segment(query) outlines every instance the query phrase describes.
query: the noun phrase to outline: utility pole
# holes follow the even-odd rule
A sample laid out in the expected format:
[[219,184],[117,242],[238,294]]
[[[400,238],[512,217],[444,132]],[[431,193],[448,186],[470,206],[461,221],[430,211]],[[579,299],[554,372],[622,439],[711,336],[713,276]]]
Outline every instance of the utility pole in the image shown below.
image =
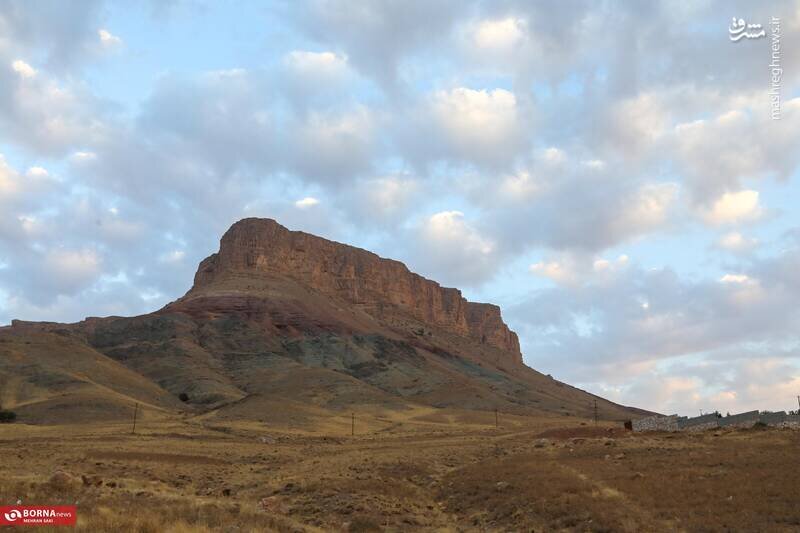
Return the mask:
[[598,424],[598,412],[597,401],[595,398],[594,403],[594,421],[596,427]]
[[354,413],[351,413],[351,436],[354,436],[354,429],[355,421],[355,417]]
[[798,415],[800,415],[800,395],[797,396],[798,404]]
[[135,434],[136,424],[138,409],[138,401],[135,405],[134,413],[133,417],[133,421],[132,434]]
[[497,429],[499,427],[498,410],[499,409],[495,408],[495,425]]

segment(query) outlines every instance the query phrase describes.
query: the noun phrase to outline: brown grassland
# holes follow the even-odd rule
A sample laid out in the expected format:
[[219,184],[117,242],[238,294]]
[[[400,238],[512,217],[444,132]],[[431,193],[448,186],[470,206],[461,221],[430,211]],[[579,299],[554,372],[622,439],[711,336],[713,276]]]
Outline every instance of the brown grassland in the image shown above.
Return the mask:
[[104,532],[267,531],[655,531],[800,531],[800,432],[789,430],[738,430],[672,434],[632,434],[620,428],[571,417],[516,417],[500,414],[500,427],[494,427],[494,413],[420,408],[412,411],[356,414],[356,436],[350,436],[351,416],[341,412],[305,425],[267,427],[260,423],[211,421],[200,417],[169,418],[145,413],[134,436],[128,424],[38,426],[19,424],[0,424],[0,504],[78,504],[78,531]]

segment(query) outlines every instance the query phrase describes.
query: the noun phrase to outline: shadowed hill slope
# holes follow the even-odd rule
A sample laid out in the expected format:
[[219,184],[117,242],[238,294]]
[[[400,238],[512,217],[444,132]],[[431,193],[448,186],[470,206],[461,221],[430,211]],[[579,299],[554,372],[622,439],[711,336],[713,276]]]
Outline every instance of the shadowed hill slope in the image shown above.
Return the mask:
[[496,305],[468,302],[457,289],[446,288],[409,271],[403,264],[360,249],[287,229],[270,219],[246,219],[234,224],[221,240],[220,251],[201,262],[192,288],[184,297],[151,314],[128,318],[94,318],[72,325],[15,322],[11,327],[0,328],[0,381],[5,406],[16,407],[32,421],[50,421],[53,408],[67,416],[92,397],[95,407],[108,404],[107,416],[113,417],[117,403],[143,402],[159,410],[187,410],[213,417],[271,420],[277,410],[309,411],[352,408],[401,409],[417,404],[521,413],[552,413],[592,416],[596,400],[600,418],[618,420],[638,416],[642,411],[617,405],[545,376],[523,364],[516,334],[506,326]]

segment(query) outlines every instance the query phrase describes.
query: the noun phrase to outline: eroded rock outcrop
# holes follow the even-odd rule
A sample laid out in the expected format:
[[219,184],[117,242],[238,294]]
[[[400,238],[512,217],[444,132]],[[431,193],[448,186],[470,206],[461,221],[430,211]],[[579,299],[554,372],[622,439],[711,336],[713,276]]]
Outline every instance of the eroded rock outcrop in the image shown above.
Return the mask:
[[339,298],[379,319],[401,312],[421,321],[509,352],[514,361],[521,364],[521,355],[517,336],[502,320],[499,307],[489,304],[468,302],[457,289],[444,287],[411,271],[401,262],[383,258],[368,251],[328,240],[299,231],[291,231],[270,219],[248,218],[235,223],[221,239],[220,251],[202,261],[195,276],[194,285],[187,297],[200,294],[223,282],[238,278],[246,285],[246,279],[274,275],[291,278],[320,292]]

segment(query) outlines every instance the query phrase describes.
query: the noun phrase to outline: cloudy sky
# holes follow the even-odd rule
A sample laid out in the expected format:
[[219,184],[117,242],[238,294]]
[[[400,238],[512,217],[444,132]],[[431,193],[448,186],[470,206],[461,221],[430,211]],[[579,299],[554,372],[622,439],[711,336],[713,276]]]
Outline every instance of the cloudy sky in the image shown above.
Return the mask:
[[[287,226],[371,249],[478,300],[500,303],[509,324],[519,333],[528,365],[616,401],[664,412],[795,408],[800,382],[800,1],[522,2],[409,1],[207,2],[200,0],[145,2],[5,0],[0,5],[0,325],[12,319],[78,321],[86,316],[143,313],[157,308],[187,291],[198,261],[217,249],[219,237],[231,223],[245,216],[273,217]],[[780,19],[780,121],[771,116],[771,37],[730,41],[732,16],[772,31],[772,16]]]

